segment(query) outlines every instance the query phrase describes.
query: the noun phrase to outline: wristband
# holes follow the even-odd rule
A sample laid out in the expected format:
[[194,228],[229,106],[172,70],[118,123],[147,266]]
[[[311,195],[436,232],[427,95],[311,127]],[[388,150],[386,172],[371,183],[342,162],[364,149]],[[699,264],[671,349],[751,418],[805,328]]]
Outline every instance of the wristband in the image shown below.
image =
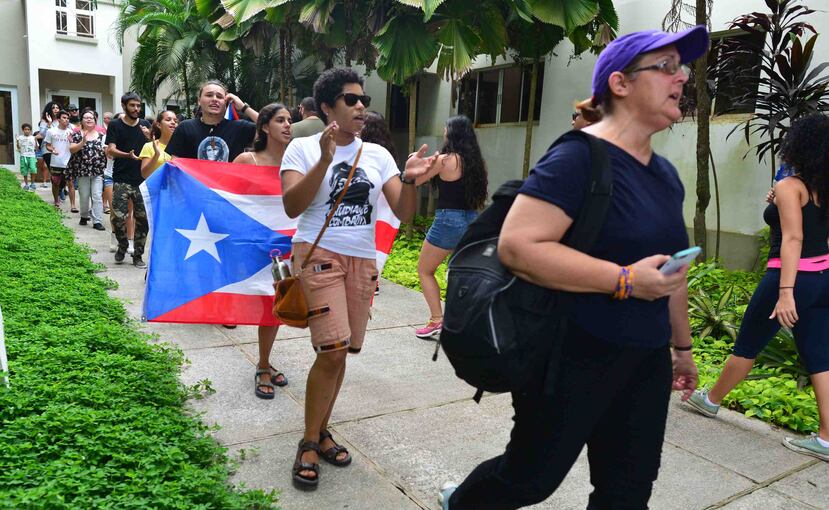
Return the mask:
[[617,286],[611,297],[616,300],[622,300],[627,299],[632,295],[634,275],[633,268],[630,266],[621,267],[617,282]]
[[779,289],[792,289],[795,287],[793,286],[783,286],[779,287]]
[[398,176],[400,180],[403,184],[408,184],[412,185],[416,183],[415,179],[413,179],[409,180],[405,179],[405,169],[404,171],[399,173]]
[[690,345],[682,347],[674,345],[672,345],[672,349],[676,351],[683,351],[681,352],[691,351],[692,349],[692,345]]
[[239,114],[244,114],[249,107],[249,106],[247,103],[243,103],[243,107],[239,110]]

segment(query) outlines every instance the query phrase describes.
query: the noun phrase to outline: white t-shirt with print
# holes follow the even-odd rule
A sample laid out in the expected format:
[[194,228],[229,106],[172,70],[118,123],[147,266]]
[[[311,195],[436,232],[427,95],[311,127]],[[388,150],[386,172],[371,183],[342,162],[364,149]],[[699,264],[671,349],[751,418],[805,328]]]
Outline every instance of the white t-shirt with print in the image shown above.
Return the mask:
[[[390,153],[380,145],[356,140],[347,146],[337,146],[334,156],[317,193],[308,208],[300,215],[297,229],[293,240],[313,243],[321,229],[327,215],[343,188],[361,142],[364,147],[353,178],[346,195],[332,219],[319,244],[324,249],[344,255],[372,259],[376,259],[375,227],[377,216],[377,205],[383,186],[389,179],[398,177],[399,171]],[[321,152],[319,144],[321,133],[315,135],[291,140],[282,159],[280,174],[292,169],[305,175],[320,160]]]
[[58,168],[66,168],[71,155],[69,148],[71,136],[73,132],[72,127],[62,130],[58,127],[53,127],[48,130],[44,139],[44,143],[48,143],[59,152],[53,155],[50,160],[50,166]]
[[35,157],[36,143],[34,136],[19,135],[17,138],[19,147],[20,155],[24,157]]

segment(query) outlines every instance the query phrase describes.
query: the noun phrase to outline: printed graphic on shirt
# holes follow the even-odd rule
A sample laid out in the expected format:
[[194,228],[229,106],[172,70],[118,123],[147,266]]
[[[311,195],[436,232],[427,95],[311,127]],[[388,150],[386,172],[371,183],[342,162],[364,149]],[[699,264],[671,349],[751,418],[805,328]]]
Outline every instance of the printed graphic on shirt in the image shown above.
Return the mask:
[[[345,196],[339,206],[330,223],[330,227],[341,227],[370,225],[373,207],[369,202],[370,191],[374,186],[363,169],[358,167],[355,172]],[[329,181],[329,185],[332,190],[326,203],[329,207],[329,211],[341,193],[344,187],[351,169],[351,164],[342,161],[332,169],[332,175]]]
[[227,162],[229,158],[229,149],[227,144],[223,139],[216,136],[208,136],[199,144],[197,152],[197,158],[203,160]]

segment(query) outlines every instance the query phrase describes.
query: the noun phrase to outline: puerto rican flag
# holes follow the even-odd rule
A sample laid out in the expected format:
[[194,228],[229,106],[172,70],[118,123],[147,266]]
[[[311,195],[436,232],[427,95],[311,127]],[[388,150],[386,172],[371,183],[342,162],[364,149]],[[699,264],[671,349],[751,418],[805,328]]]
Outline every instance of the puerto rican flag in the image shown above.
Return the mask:
[[[257,325],[278,325],[272,314],[273,294],[270,253],[275,248],[287,256],[291,249],[291,238],[296,228],[296,220],[288,218],[283,209],[278,168],[187,159],[175,159],[155,171],[141,186],[152,235],[150,261],[143,307],[143,320],[158,322]],[[382,267],[392,247],[399,223],[386,202],[380,200],[376,225],[378,270]]]

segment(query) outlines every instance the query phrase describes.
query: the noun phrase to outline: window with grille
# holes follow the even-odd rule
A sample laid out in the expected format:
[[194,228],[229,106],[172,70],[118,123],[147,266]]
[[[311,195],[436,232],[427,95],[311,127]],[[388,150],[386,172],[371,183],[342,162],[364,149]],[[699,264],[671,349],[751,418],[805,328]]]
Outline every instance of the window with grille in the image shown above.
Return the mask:
[[63,35],[71,35],[80,37],[91,38],[95,38],[95,31],[94,12],[95,6],[93,0],[55,0],[56,14],[56,33]]
[[95,37],[94,26],[93,5],[92,0],[75,0],[76,16],[76,32],[79,37]]
[[56,10],[56,33],[66,35],[68,32],[68,19],[67,0],[55,0]]

